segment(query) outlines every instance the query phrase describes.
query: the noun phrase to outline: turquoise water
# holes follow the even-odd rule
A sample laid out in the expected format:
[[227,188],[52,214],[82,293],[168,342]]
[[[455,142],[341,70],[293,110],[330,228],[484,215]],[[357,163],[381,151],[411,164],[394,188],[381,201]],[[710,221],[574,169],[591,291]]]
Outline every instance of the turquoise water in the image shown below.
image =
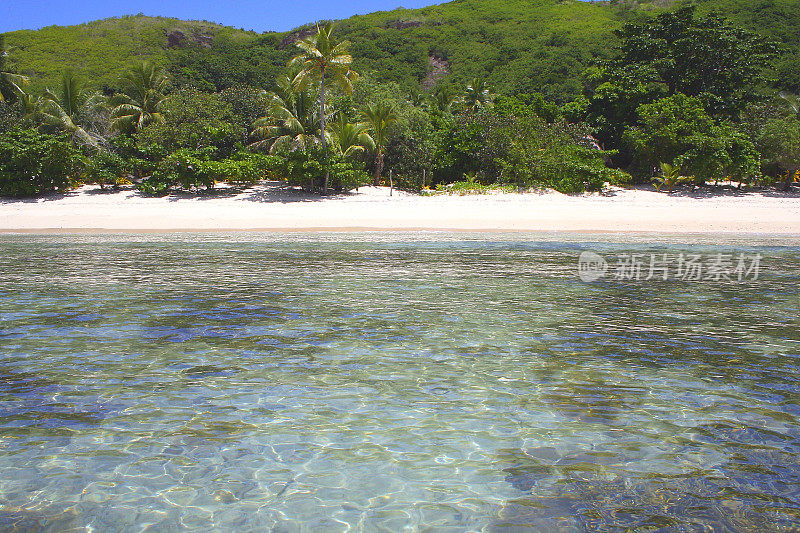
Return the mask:
[[[622,237],[615,243],[596,236],[407,234],[245,234],[0,236],[0,530],[39,531],[298,531],[505,530],[582,531],[645,528],[669,530],[768,531],[800,527],[800,297],[800,245],[782,242],[749,242],[712,238],[691,247],[665,237]],[[739,283],[604,279],[584,284],[577,276],[578,255],[589,248],[607,256],[631,252],[762,253],[760,278]]]

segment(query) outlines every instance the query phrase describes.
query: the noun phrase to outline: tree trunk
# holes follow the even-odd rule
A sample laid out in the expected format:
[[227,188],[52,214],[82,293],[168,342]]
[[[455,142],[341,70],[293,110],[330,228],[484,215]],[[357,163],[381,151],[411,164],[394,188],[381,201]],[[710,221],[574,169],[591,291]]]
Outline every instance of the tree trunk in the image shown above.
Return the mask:
[[376,163],[374,175],[373,186],[379,186],[380,177],[382,173],[384,164],[384,155],[381,150],[376,154]]
[[782,189],[785,193],[789,191],[794,180],[795,175],[797,171],[798,170],[791,170],[787,172],[787,176],[783,186]]
[[[321,143],[323,154],[323,159],[327,167],[326,137],[325,139],[325,71],[323,67],[321,74],[320,110],[320,127]],[[327,194],[329,176],[329,172],[326,168],[323,184],[322,195]]]

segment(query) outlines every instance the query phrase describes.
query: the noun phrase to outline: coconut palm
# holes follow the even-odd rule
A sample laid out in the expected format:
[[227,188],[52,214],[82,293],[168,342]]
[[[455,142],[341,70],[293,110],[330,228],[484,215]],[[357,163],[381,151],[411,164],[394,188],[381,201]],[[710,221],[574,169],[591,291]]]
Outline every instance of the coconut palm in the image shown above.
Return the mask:
[[363,113],[367,123],[372,132],[373,145],[376,158],[375,164],[373,184],[377,187],[384,165],[384,152],[387,142],[389,128],[398,121],[398,115],[392,107],[382,103],[367,106]]
[[161,110],[165,98],[163,93],[169,80],[163,69],[148,61],[135,63],[122,77],[123,93],[114,96],[111,100],[112,109],[111,113],[112,127],[120,131],[129,132],[140,131],[147,125],[151,123],[162,123],[164,119]]
[[462,101],[467,111],[476,111],[481,108],[491,106],[492,102],[492,96],[485,81],[478,78],[475,78],[467,85]]
[[373,139],[366,131],[370,128],[366,124],[360,123],[350,123],[345,120],[344,116],[340,114],[337,120],[331,123],[329,128],[332,134],[330,138],[338,153],[345,157],[354,157],[362,153],[368,149],[374,149],[375,144]]
[[293,76],[282,76],[277,79],[274,91],[262,93],[267,105],[267,114],[254,122],[254,129],[251,135],[256,141],[249,145],[252,150],[268,150],[271,154],[280,151],[304,150],[320,143],[320,125],[316,113],[316,94],[312,89],[300,90],[292,85]]
[[409,103],[416,107],[423,107],[427,102],[427,98],[428,94],[417,87],[412,87],[409,92]]
[[679,184],[691,181],[691,178],[680,175],[680,167],[676,165],[672,165],[667,163],[660,163],[661,175],[654,178],[654,182],[657,190],[660,191],[662,187],[666,185],[669,193],[671,193],[674,187]]
[[[23,93],[22,86],[26,85],[30,82],[27,77],[7,71],[7,63],[11,53],[12,49],[5,46],[4,37],[0,34],[0,103],[11,97],[10,91],[14,91],[17,93]],[[2,93],[5,89],[6,94]]]
[[456,99],[456,96],[450,88],[446,86],[439,86],[434,93],[432,97],[435,109],[442,113],[450,111]]
[[57,90],[47,89],[39,100],[39,115],[44,125],[70,133],[75,141],[86,146],[97,148],[99,144],[100,136],[91,134],[83,127],[98,121],[98,112],[101,108],[103,99],[100,95],[90,93],[83,85],[79,78],[70,70],[64,70]]
[[[357,74],[350,68],[352,57],[347,51],[350,42],[345,41],[338,43],[332,39],[333,24],[329,23],[321,25],[317,24],[317,33],[295,43],[303,51],[288,62],[290,66],[297,66],[299,70],[293,81],[294,85],[301,90],[307,88],[309,84],[319,82],[319,101],[320,141],[324,153],[327,145],[325,121],[326,117],[325,101],[326,91],[326,82],[329,78],[347,94],[352,93],[352,82],[357,78]],[[326,173],[323,188],[323,193],[327,191],[328,179],[328,173]]]

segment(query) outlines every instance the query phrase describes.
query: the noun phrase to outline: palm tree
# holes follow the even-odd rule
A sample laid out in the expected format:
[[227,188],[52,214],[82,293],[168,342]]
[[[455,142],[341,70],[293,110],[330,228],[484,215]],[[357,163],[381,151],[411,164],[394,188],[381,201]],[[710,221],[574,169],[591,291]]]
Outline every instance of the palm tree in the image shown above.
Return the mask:
[[[300,69],[293,81],[296,87],[303,89],[307,87],[309,83],[319,81],[319,96],[320,140],[324,154],[327,145],[325,135],[326,130],[325,123],[326,114],[325,101],[326,80],[329,76],[346,94],[352,93],[352,82],[357,78],[357,74],[350,68],[352,57],[347,51],[350,42],[344,41],[337,44],[331,37],[333,26],[330,22],[322,25],[317,24],[317,34],[301,40],[295,44],[303,51],[289,62],[289,66],[298,66]],[[329,173],[326,172],[323,188],[323,193],[327,192]]]
[[4,96],[3,91],[9,87],[18,93],[23,93],[21,86],[26,85],[30,82],[27,77],[7,71],[7,63],[11,53],[12,49],[5,46],[4,37],[0,34],[0,102],[6,101],[11,95],[7,92]]
[[382,103],[367,106],[363,113],[368,125],[372,131],[372,136],[376,158],[373,183],[377,187],[384,165],[384,152],[387,140],[388,131],[391,126],[398,121],[398,115],[392,107]]
[[292,83],[293,76],[280,76],[276,82],[275,91],[262,93],[267,105],[267,114],[253,122],[254,129],[251,135],[257,140],[250,145],[251,149],[261,150],[265,149],[272,153],[288,150],[304,150],[320,142],[318,135],[320,131],[316,113],[316,93],[312,90],[297,90]]
[[446,86],[439,86],[433,94],[433,102],[435,107],[439,112],[444,113],[451,110],[456,98],[451,89]]
[[417,107],[421,107],[425,105],[427,101],[427,93],[421,90],[417,86],[410,88],[409,95],[409,101],[413,106]]
[[329,125],[332,135],[332,142],[336,148],[337,152],[344,157],[354,157],[362,153],[367,149],[374,149],[375,144],[373,138],[366,132],[369,128],[366,124],[360,123],[348,123],[345,119],[343,115],[339,114],[338,119]]
[[467,86],[464,94],[462,100],[467,111],[475,111],[483,107],[491,106],[492,100],[492,96],[489,90],[487,83],[479,78],[475,78]]
[[163,92],[168,82],[168,79],[163,69],[148,61],[135,63],[121,78],[124,88],[122,94],[115,95],[110,102],[113,107],[111,114],[113,127],[118,130],[127,132],[140,131],[147,125],[151,123],[162,123],[164,118],[161,112],[162,105],[165,99]]
[[655,178],[656,186],[657,190],[660,191],[661,186],[666,185],[670,194],[675,186],[681,181],[680,171],[680,167],[676,165],[661,162],[660,166],[662,175]]
[[98,148],[98,136],[91,136],[80,123],[90,123],[101,105],[101,97],[86,90],[77,76],[70,70],[64,70],[62,74],[58,90],[47,89],[40,99],[39,111],[43,124],[67,132],[79,143],[94,148]]

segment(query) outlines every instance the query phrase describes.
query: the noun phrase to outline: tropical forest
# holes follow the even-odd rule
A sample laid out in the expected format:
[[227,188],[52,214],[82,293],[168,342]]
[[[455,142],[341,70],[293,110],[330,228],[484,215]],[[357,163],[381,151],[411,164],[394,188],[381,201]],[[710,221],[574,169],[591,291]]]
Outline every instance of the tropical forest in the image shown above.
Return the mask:
[[420,9],[400,9],[334,21],[316,21],[286,33],[259,33],[203,22],[134,15],[71,26],[16,31],[0,36],[0,196],[26,197],[67,190],[88,182],[104,188],[135,187],[145,195],[162,195],[180,189],[208,195],[222,183],[242,187],[267,179],[323,196],[378,183],[431,195],[441,191],[483,192],[552,189],[565,193],[602,190],[605,185],[652,185],[665,193],[681,187],[770,187],[788,191],[797,180],[800,163],[800,3],[796,0],[683,0],[533,1],[460,0]]

